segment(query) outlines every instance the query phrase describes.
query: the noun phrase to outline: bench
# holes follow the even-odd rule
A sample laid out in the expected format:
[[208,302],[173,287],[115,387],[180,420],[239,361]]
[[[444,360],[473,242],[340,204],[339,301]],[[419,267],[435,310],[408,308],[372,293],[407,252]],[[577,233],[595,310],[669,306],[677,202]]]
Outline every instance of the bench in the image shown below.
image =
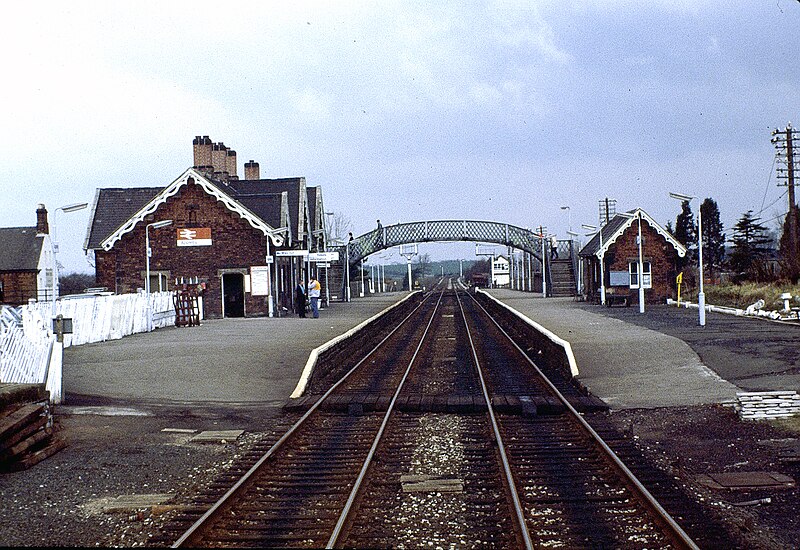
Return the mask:
[[618,304],[626,307],[630,306],[631,301],[631,294],[628,292],[616,292],[606,291],[606,306],[611,307]]

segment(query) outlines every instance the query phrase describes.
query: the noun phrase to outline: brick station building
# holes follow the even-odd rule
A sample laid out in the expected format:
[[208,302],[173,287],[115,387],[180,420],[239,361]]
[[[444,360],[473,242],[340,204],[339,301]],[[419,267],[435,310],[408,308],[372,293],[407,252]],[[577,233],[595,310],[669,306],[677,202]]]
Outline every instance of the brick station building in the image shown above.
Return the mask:
[[[676,296],[677,259],[685,256],[687,249],[642,209],[638,208],[624,215],[618,214],[613,218],[585,245],[578,255],[583,259],[583,277],[586,295],[593,301],[599,301],[601,262],[603,266],[607,304],[618,298],[627,298],[626,303],[638,303],[639,278],[643,280],[646,303],[664,303],[667,298]],[[639,251],[638,238],[641,221],[643,277],[638,274]]]
[[43,204],[39,204],[36,212],[37,226],[23,227],[0,228],[0,304],[15,306],[25,304],[30,300],[52,300],[57,286],[57,272],[53,247],[49,233],[48,212]]
[[[274,312],[292,310],[294,285],[308,274],[301,252],[324,250],[324,211],[321,188],[307,188],[305,178],[260,179],[259,164],[251,160],[245,164],[246,179],[239,180],[236,174],[236,154],[221,143],[212,143],[208,136],[197,136],[193,143],[195,165],[165,187],[105,188],[97,190],[84,248],[94,253],[97,284],[117,293],[130,293],[145,288],[146,270],[146,232],[150,243],[150,291],[171,290],[186,283],[201,283],[204,318],[268,315],[271,301]],[[171,225],[146,229],[151,224],[171,219]],[[296,251],[298,255],[276,257],[276,252]]]

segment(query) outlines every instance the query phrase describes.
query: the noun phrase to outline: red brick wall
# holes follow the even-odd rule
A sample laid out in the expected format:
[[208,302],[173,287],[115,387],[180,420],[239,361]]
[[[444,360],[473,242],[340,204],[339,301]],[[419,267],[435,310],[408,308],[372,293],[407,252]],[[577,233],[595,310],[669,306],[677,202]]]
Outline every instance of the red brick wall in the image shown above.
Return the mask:
[[[642,250],[643,260],[651,262],[652,288],[645,289],[645,303],[664,303],[666,298],[675,296],[676,259],[677,253],[672,245],[642,218],[643,246]],[[629,262],[638,262],[638,247],[637,243],[638,229],[638,221],[634,220],[632,224],[617,240],[606,255],[608,271],[629,271]]]
[[[222,315],[220,269],[244,269],[249,275],[249,266],[265,264],[267,238],[197,185],[192,183],[182,188],[180,192],[158,208],[153,219],[147,219],[146,223],[167,219],[173,219],[173,225],[149,231],[152,254],[150,261],[151,273],[157,271],[170,271],[170,290],[176,277],[199,278],[208,284],[204,294],[205,317],[218,317]],[[144,287],[145,257],[145,223],[141,223],[132,231],[124,235],[110,252],[95,252],[97,284],[119,293],[128,293]],[[209,246],[181,247],[176,246],[178,228],[210,227],[213,245]],[[267,299],[263,296],[254,297],[245,293],[245,311],[247,316],[262,315],[268,312]],[[190,221],[190,211],[195,218]]]
[[8,305],[15,306],[26,304],[29,299],[37,299],[37,272],[5,272],[0,274],[0,279],[3,289],[1,303]]

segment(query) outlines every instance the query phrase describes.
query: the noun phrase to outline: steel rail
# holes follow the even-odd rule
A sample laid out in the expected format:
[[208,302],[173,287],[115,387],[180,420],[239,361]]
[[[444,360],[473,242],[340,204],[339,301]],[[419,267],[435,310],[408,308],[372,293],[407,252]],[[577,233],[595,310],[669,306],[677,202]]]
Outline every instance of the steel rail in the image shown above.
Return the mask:
[[638,479],[634,474],[583,417],[571,404],[534,362],[475,297],[471,296],[475,304],[482,309],[487,316],[532,367],[558,399],[564,404],[571,417],[575,419],[621,474],[631,489],[638,494],[643,502],[650,510],[657,522],[661,522],[666,529],[665,535],[680,547],[699,550],[697,545]]
[[445,289],[442,289],[434,309],[412,357],[406,369],[388,406],[379,429],[373,440],[373,442],[351,491],[347,501],[341,512],[336,525],[326,545],[327,550],[334,548],[341,534],[371,463],[374,455],[380,443],[399,395],[409,375],[432,324],[441,303]]
[[523,541],[526,549],[530,550],[534,548],[525,518],[525,512],[519,497],[499,427],[488,390],[467,319],[458,291],[456,289],[456,296],[470,345],[476,371],[480,381],[482,391],[491,423],[494,436],[500,456],[506,484],[512,500],[514,511]]
[[180,548],[192,537],[214,516],[224,507],[233,496],[239,493],[255,474],[307,420],[338,387],[342,384],[370,357],[418,311],[429,297],[425,296],[421,302],[404,318],[372,349],[319,398],[287,431],[253,466],[191,526],[172,544],[171,548]]

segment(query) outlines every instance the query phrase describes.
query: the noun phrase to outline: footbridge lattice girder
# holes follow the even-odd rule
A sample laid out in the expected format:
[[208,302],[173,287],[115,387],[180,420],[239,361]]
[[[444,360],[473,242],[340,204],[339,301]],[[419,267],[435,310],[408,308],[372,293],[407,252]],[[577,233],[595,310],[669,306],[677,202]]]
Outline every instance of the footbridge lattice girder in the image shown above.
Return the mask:
[[342,248],[342,256],[347,256],[349,250],[349,261],[351,265],[372,254],[391,247],[409,244],[428,242],[455,242],[470,241],[505,245],[531,254],[540,262],[542,257],[542,237],[529,229],[505,223],[486,221],[464,220],[436,220],[395,224],[376,229],[355,238]]

